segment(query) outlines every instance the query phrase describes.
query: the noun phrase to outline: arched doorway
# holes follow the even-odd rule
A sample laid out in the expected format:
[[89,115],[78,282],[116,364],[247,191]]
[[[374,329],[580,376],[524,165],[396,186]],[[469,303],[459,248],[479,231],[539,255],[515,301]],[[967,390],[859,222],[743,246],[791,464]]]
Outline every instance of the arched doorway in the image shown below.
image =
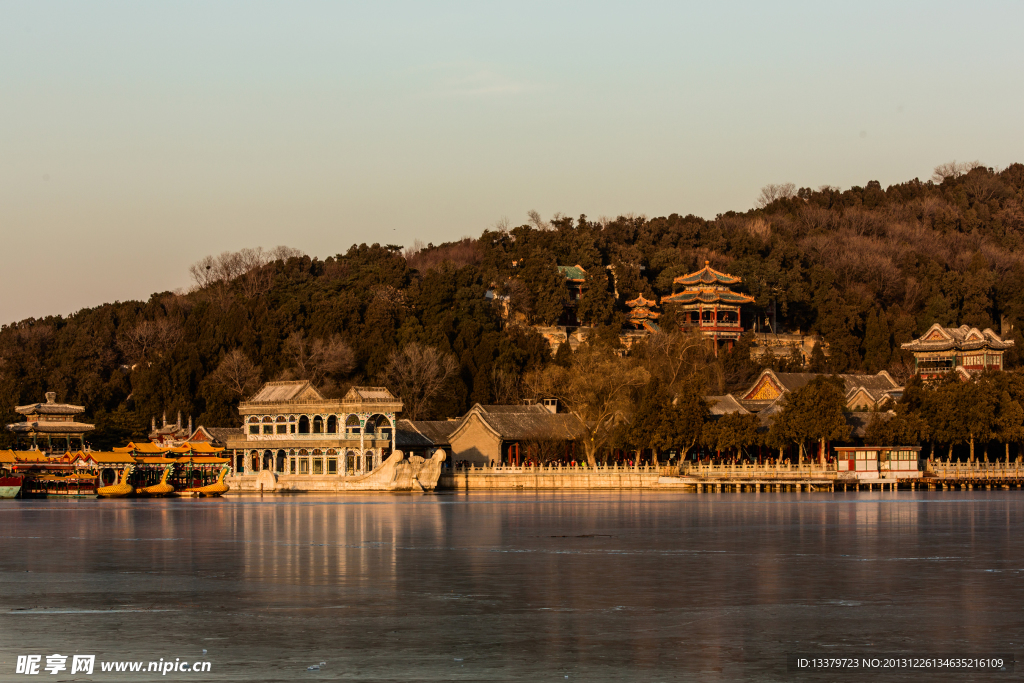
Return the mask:
[[337,432],[338,418],[334,415],[332,415],[327,418],[327,433],[332,434],[336,434]]
[[286,454],[284,450],[278,450],[277,455],[275,471],[279,473],[285,473]]
[[350,450],[346,453],[345,460],[345,475],[354,475],[356,472],[358,458],[356,453]]
[[260,458],[257,451],[252,451],[250,455],[249,462],[250,467],[248,468],[252,471],[259,471]]
[[314,417],[313,422],[313,434],[319,434],[323,433],[323,421],[322,417],[318,415]]
[[273,471],[273,455],[272,451],[268,450],[264,451],[263,455],[262,470],[268,470]]
[[244,453],[239,453],[234,457],[235,474],[244,472]]
[[346,434],[353,434],[358,435],[360,432],[360,423],[358,415],[354,414],[349,414],[346,419],[345,424],[345,430]]
[[310,433],[310,422],[308,417],[304,415],[299,418],[298,425],[298,434],[306,434]]

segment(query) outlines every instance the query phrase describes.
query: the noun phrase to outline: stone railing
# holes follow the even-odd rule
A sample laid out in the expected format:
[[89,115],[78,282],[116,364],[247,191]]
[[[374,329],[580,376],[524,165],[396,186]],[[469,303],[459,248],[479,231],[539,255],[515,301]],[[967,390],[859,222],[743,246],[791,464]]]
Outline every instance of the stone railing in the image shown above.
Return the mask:
[[510,465],[484,466],[462,465],[443,470],[439,479],[438,488],[454,490],[471,490],[530,489],[534,490],[656,488],[660,477],[666,468],[648,465],[634,466],[615,464],[592,467],[583,464],[571,465],[554,463],[541,465]]
[[681,465],[679,469],[681,475],[702,478],[734,478],[738,479],[779,478],[812,478],[816,477],[833,478],[838,474],[834,463],[822,465],[813,463],[805,464],[777,464],[773,465],[752,463],[729,464],[688,462]]
[[989,479],[1024,478],[1024,462],[1017,461],[1013,462],[946,462],[930,460],[924,461],[925,476],[946,479]]
[[557,472],[562,473],[599,473],[622,472],[636,472],[654,474],[661,474],[670,469],[674,475],[677,469],[650,465],[632,466],[615,464],[592,467],[585,464],[570,465],[566,464],[515,465],[485,465],[459,464],[449,471],[458,472],[496,474],[521,474]]
[[391,441],[391,435],[382,432],[372,433],[368,432],[364,434],[340,433],[306,433],[284,434],[245,434],[246,441],[296,441],[333,440],[338,439],[345,440],[351,443],[356,443],[361,440],[370,441]]

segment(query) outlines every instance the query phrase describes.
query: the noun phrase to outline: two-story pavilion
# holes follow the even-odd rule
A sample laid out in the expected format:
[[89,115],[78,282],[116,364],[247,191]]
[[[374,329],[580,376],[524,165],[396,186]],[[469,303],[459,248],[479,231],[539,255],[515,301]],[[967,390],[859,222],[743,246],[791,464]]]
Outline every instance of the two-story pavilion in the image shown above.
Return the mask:
[[248,400],[240,403],[239,412],[243,421],[242,433],[228,437],[226,445],[238,474],[250,474],[264,470],[280,473],[333,476],[353,476],[373,471],[395,448],[396,415],[402,410],[402,402],[384,387],[352,387],[342,399],[325,399],[308,381],[279,381],[267,383]]
[[63,453],[75,449],[85,449],[84,434],[94,429],[94,425],[77,421],[79,416],[84,412],[84,407],[70,404],[56,403],[56,392],[46,392],[46,402],[15,407],[15,411],[24,417],[23,421],[6,425],[7,429],[15,434],[17,448],[40,450]]
[[1003,352],[1015,344],[1013,340],[1003,340],[989,328],[982,330],[964,325],[957,328],[944,328],[936,322],[918,339],[901,345],[903,349],[910,351],[914,355],[916,372],[924,379],[934,379],[951,372],[957,372],[966,379],[972,375],[990,369],[999,370],[1003,369]]
[[730,287],[741,284],[742,278],[715,270],[705,260],[705,267],[701,270],[673,279],[673,287],[682,286],[681,290],[661,298],[661,304],[678,304],[682,313],[681,320],[683,326],[699,329],[705,337],[712,342],[716,356],[720,347],[731,349],[743,332],[741,320],[741,305],[755,302],[752,296],[732,291]]

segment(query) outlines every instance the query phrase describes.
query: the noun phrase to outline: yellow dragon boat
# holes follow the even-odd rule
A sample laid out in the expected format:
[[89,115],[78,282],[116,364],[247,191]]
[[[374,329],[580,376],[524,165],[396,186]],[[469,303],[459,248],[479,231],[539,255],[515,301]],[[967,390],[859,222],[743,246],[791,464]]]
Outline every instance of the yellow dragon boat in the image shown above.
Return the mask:
[[164,469],[159,483],[149,486],[136,489],[135,494],[143,496],[159,497],[168,495],[174,492],[174,487],[166,482],[174,468],[174,464],[167,464]]
[[128,464],[122,469],[120,481],[112,485],[100,487],[96,490],[96,494],[100,497],[123,497],[134,493],[134,487],[128,483],[128,479],[135,467],[134,465]]
[[225,477],[229,474],[232,468],[226,465],[221,468],[216,482],[203,486],[186,488],[176,493],[182,496],[200,496],[204,497],[221,496],[231,488],[224,482]]

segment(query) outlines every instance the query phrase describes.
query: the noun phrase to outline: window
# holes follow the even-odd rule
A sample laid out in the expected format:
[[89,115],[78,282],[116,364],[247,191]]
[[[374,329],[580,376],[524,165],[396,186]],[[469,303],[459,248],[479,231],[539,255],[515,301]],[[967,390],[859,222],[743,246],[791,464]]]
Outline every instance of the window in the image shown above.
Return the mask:
[[332,475],[337,474],[338,468],[338,462],[336,457],[332,457],[327,459],[327,473]]
[[286,434],[287,432],[287,425],[283,424],[280,424],[276,426],[276,433],[279,434]]
[[263,425],[263,433],[266,434],[272,434],[274,429],[273,425],[269,424],[265,424],[267,425]]
[[259,434],[260,430],[260,429],[259,425],[255,424],[253,424],[249,426],[249,433],[252,434]]
[[313,474],[323,474],[323,459],[318,457],[313,459]]
[[309,474],[309,460],[306,458],[301,458],[299,461],[299,474]]
[[296,460],[292,457],[289,462],[289,470],[291,474],[295,474],[296,472]]

